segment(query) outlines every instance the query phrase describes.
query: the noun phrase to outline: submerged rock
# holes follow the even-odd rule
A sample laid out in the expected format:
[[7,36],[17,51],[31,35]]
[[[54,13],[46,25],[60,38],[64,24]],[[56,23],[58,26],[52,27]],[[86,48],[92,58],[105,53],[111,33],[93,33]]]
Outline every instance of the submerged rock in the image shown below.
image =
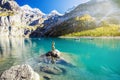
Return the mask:
[[54,64],[58,64],[71,67],[75,67],[73,64],[66,59],[64,57],[62,53],[56,49],[54,51],[50,51],[45,54],[40,56],[39,59],[39,63],[52,64],[50,63]]
[[19,65],[11,67],[8,71],[7,69],[5,72],[4,71],[0,77],[0,80],[40,80],[40,76],[35,72],[33,70],[29,65],[23,64],[25,65]]
[[40,71],[50,74],[56,75],[60,75],[60,74],[64,73],[64,70],[56,66],[40,66]]
[[48,80],[52,79],[52,77],[48,75],[46,75],[42,77],[46,80]]
[[[74,67],[72,64],[65,59],[64,59],[62,54],[61,53],[61,52],[56,49],[55,48],[55,44],[56,43],[52,42],[52,50],[44,54],[39,57],[38,64],[36,65],[34,65],[35,70],[41,73],[41,74],[54,75],[63,75],[67,73],[67,68],[72,67]],[[49,80],[52,78],[48,76],[43,76],[44,79]]]

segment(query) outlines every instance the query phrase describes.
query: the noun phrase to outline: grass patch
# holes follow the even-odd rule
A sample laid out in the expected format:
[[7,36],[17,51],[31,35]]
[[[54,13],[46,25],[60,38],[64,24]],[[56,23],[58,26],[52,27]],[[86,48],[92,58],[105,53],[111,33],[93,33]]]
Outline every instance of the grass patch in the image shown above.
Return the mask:
[[114,36],[112,37],[116,36],[120,36],[120,25],[110,24],[108,25],[104,25],[103,27],[103,25],[94,29],[90,30],[80,31],[82,32],[76,32],[64,35],[64,36],[73,37],[87,36],[95,37],[106,36]]

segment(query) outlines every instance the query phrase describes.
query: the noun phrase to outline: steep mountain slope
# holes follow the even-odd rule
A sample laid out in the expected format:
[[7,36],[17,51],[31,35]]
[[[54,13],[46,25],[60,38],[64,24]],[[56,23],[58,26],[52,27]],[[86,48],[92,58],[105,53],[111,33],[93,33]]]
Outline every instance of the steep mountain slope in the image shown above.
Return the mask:
[[0,0],[0,34],[1,32],[0,36],[12,36],[16,37],[21,36],[21,37],[26,35],[29,36],[29,34],[37,27],[33,27],[37,25],[40,26],[41,26],[41,25],[44,21],[44,20],[43,16],[46,15],[39,10],[40,9],[35,8],[33,9],[31,8],[27,5],[21,7],[15,2],[17,1],[11,0]]
[[15,26],[20,26],[18,25],[22,24],[22,20],[21,17],[22,13],[20,11],[19,13],[20,7],[19,6],[15,1],[11,0],[1,0],[0,5],[1,3],[0,8],[1,6],[0,13],[0,30],[1,36],[7,36],[12,35],[13,36],[17,35],[20,36],[24,34],[24,33],[23,29],[19,29],[19,28]]
[[47,15],[45,15],[43,23],[43,27],[39,27],[34,31],[30,34],[30,37],[40,37],[45,36],[45,33],[51,31],[52,32],[51,28],[52,30],[52,27],[55,27],[55,25],[61,23],[61,19],[63,15],[64,14],[60,14],[58,11],[54,10],[52,11]]
[[[44,19],[41,18],[45,15],[45,14],[38,9],[36,8],[32,8],[28,5],[25,5],[21,7],[21,9],[23,13],[23,17],[26,22],[26,24],[30,25],[31,26],[37,25],[38,24],[42,24],[44,20]],[[40,20],[41,20],[41,21],[40,22]]]
[[[80,16],[86,14],[92,15],[91,16],[96,18],[98,21],[98,22],[104,20],[102,19],[106,20],[104,19],[108,20],[106,19],[110,20],[108,18],[118,17],[120,13],[119,8],[117,7],[115,2],[113,1],[115,0],[92,0],[86,3],[82,4],[81,4],[74,9],[74,10],[69,13],[67,13],[64,17],[72,18],[73,17]],[[113,14],[115,15],[112,15]]]
[[78,32],[86,30],[93,29],[99,27],[103,24],[105,23],[110,24],[114,24],[119,25],[120,23],[120,18],[119,20],[120,12],[120,1],[118,0],[91,0],[88,2],[84,3],[72,8],[68,11],[64,14],[66,15],[61,14],[55,10],[51,11],[51,13],[49,14],[44,14],[43,12],[36,8],[32,8],[28,5],[25,5],[21,7],[13,0],[0,0],[0,31],[1,35],[0,36],[24,36],[37,37],[46,36],[50,36],[54,37],[63,35],[75,32]]
[[[45,25],[44,28],[39,29],[35,30],[38,32],[39,31],[40,33],[41,34],[37,33],[36,35],[39,36],[37,35],[41,36],[39,35],[46,36],[50,36],[54,37],[63,35],[74,32],[77,32],[90,29],[99,27],[101,24],[107,22],[105,23],[112,24],[120,24],[120,20],[119,18],[120,14],[120,10],[118,6],[116,5],[116,1],[112,0],[91,0],[91,1],[79,5],[74,9],[68,13],[67,13],[61,17],[57,18],[58,21],[57,21],[46,27]],[[81,18],[85,18],[88,17],[91,19],[89,20],[87,20],[88,18],[84,20],[81,20]],[[34,34],[35,36],[35,32]]]
[[47,30],[47,32],[45,32],[46,37],[47,36],[51,36],[55,37],[56,35],[59,36],[70,33],[74,32],[83,31],[81,30],[91,29],[95,27],[96,26],[95,21],[95,19],[89,15],[87,14],[84,15],[80,17],[71,18],[71,19],[65,21],[60,24],[55,26],[55,27],[50,28],[52,29]]
[[0,0],[0,34],[1,32],[0,36],[13,36],[15,37],[22,36],[20,37],[24,36],[28,36],[28,38],[32,31],[33,32],[36,28],[40,27],[40,28],[44,26],[44,24],[47,28],[47,25],[53,24],[57,22],[55,21],[58,21],[59,16],[62,16],[62,14],[61,14],[55,10],[51,11],[51,13],[49,14],[45,14],[37,8],[32,8],[28,5],[25,5],[20,7],[17,3],[16,1],[12,0]]

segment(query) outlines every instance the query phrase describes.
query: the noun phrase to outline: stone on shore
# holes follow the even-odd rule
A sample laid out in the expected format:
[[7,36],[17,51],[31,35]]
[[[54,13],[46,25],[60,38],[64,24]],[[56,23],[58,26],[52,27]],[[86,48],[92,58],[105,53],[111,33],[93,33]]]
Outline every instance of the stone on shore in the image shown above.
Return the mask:
[[35,72],[33,70],[29,65],[23,64],[25,65],[19,65],[11,67],[8,71],[7,69],[5,72],[4,71],[0,77],[0,80],[40,80],[40,76]]

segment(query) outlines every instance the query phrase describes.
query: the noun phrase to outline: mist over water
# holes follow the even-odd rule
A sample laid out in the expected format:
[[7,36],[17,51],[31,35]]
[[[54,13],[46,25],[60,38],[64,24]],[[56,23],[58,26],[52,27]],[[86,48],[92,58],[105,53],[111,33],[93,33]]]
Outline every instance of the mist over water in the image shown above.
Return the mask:
[[[78,40],[73,39],[69,39],[51,38],[45,38],[33,39],[15,38],[1,38],[0,41],[0,73],[14,65],[23,64],[25,63],[31,65],[33,68],[34,69],[36,58],[38,58],[40,55],[45,53],[51,50],[51,42],[54,40],[56,44],[56,48],[64,54],[65,59],[70,62],[74,65],[74,67],[68,66],[62,66],[66,69],[66,73],[62,75],[52,75],[53,79],[51,80],[56,80],[57,77],[57,80],[90,80],[119,80],[120,78],[120,68],[119,70],[120,65],[119,61],[120,51],[120,43],[119,39],[86,39],[82,38]],[[36,61],[36,65],[38,64]]]

